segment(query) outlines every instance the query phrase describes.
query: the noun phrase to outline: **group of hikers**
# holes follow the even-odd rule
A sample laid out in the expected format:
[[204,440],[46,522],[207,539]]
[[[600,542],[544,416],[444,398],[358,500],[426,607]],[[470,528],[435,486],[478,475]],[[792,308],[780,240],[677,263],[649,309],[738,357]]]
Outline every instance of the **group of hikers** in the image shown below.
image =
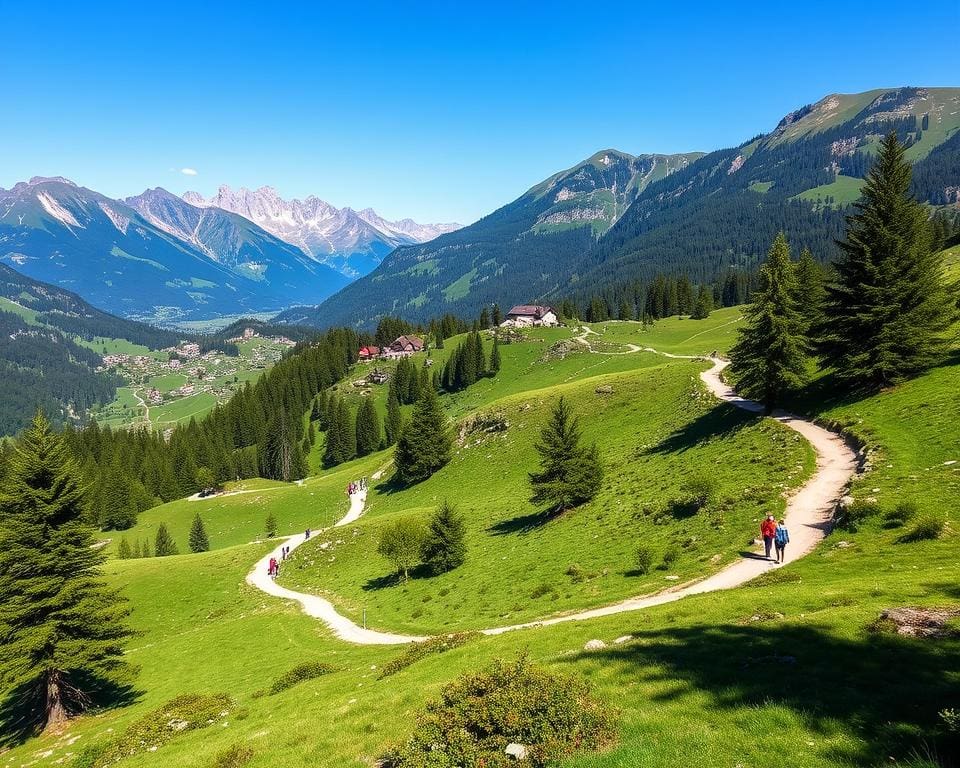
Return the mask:
[[761,524],[760,528],[765,550],[765,557],[771,560],[771,550],[775,547],[776,555],[775,562],[783,564],[785,556],[785,549],[790,540],[789,532],[785,524],[785,520],[781,519],[778,523],[772,514],[768,514],[766,518]]
[[[284,544],[280,551],[280,561],[275,557],[270,557],[268,565],[268,575],[275,579],[278,577],[280,568],[281,561],[285,561],[289,557],[290,551],[290,546]],[[346,491],[348,496],[367,489],[367,478],[363,477],[356,481],[351,481],[348,485]],[[304,540],[309,540],[312,533],[312,529],[306,528],[304,534]]]
[[363,477],[358,481],[348,483],[346,491],[348,497],[356,493],[367,489],[367,482],[366,477]]

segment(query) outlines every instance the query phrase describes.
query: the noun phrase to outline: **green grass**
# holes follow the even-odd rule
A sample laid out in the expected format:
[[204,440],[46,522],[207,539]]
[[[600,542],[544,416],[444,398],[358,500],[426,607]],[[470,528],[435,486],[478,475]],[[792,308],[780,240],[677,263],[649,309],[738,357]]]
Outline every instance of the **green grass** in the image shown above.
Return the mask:
[[[777,424],[756,419],[732,407],[717,404],[701,390],[696,374],[704,365],[677,360],[630,373],[613,374],[527,392],[494,402],[489,409],[503,414],[511,426],[505,434],[492,436],[469,435],[448,467],[424,483],[401,492],[379,485],[368,494],[368,512],[358,524],[323,536],[300,549],[282,577],[285,584],[303,591],[328,590],[345,613],[359,621],[365,609],[371,626],[429,634],[525,621],[561,611],[603,604],[629,595],[653,592],[672,583],[666,576],[684,579],[711,571],[737,558],[765,511],[783,509],[782,490],[798,485],[812,466],[812,454],[800,440]],[[527,473],[538,466],[534,445],[551,406],[562,393],[584,417],[585,438],[597,442],[607,465],[607,482],[596,500],[556,520],[543,521],[528,500]],[[400,515],[426,516],[443,498],[458,503],[468,522],[468,564],[446,575],[396,584],[389,564],[375,554],[380,527]],[[715,506],[693,517],[655,521],[656,513],[683,495],[684,466],[715,479],[719,498]],[[679,557],[669,570],[634,573],[634,555],[640,543],[652,547],[658,564],[667,550],[677,550]],[[730,465],[728,455],[751,455],[747,465]],[[587,577],[571,578],[566,569],[575,564]],[[596,394],[599,384],[613,387],[613,394]]]
[[836,207],[854,202],[859,199],[864,180],[859,178],[838,175],[834,182],[807,190],[797,195],[793,199],[797,199],[811,201],[817,204],[826,204],[826,197],[833,197],[831,205]]
[[40,325],[39,321],[37,320],[38,312],[11,300],[5,297],[0,297],[0,310],[10,312],[19,316],[28,324],[33,325]]
[[188,421],[192,418],[198,419],[212,409],[217,404],[217,399],[211,392],[198,392],[167,403],[150,407],[150,419],[158,429]]
[[443,289],[443,294],[446,301],[454,301],[468,295],[470,291],[470,286],[471,282],[477,273],[477,269],[475,268],[469,271]]
[[[837,529],[810,555],[758,583],[632,613],[486,637],[418,661],[381,680],[379,671],[405,649],[347,645],[285,601],[269,598],[244,585],[245,574],[270,545],[250,543],[269,508],[276,510],[281,530],[301,531],[300,509],[308,498],[337,509],[347,477],[370,473],[382,454],[308,481],[304,488],[251,480],[255,493],[201,502],[176,502],[144,515],[137,527],[144,536],[163,513],[182,550],[193,510],[205,508],[215,552],[107,563],[107,578],[130,598],[135,636],[127,645],[127,660],[140,667],[135,703],[74,721],[63,734],[35,738],[3,755],[3,765],[65,766],[82,746],[101,744],[176,695],[229,693],[237,707],[224,724],[179,736],[155,752],[127,756],[117,765],[150,768],[174,765],[210,767],[217,755],[237,745],[252,749],[251,768],[272,766],[358,768],[371,765],[411,732],[418,711],[457,675],[525,651],[533,661],[587,679],[596,695],[621,709],[619,742],[605,754],[575,756],[564,768],[681,768],[704,765],[780,768],[935,764],[911,759],[945,747],[935,741],[939,710],[957,705],[960,688],[960,638],[921,640],[871,633],[867,629],[885,607],[960,605],[957,512],[960,507],[960,462],[960,420],[960,361],[954,360],[913,381],[864,400],[837,401],[828,382],[818,381],[797,405],[846,426],[871,446],[871,470],[853,486],[856,498],[875,497],[885,511],[904,498],[948,522],[941,540],[896,544],[903,530],[884,528],[882,516],[868,519],[856,533]],[[615,467],[601,496],[589,507],[530,532],[488,536],[477,528],[493,508],[508,519],[526,496],[495,504],[528,467],[530,447],[548,400],[546,392],[486,393],[483,407],[504,407],[511,419],[511,452],[491,450],[497,437],[461,450],[450,466],[419,488],[394,494],[372,493],[369,515],[357,527],[361,540],[396,514],[425,512],[452,489],[470,518],[469,563],[448,576],[451,595],[462,572],[464,605],[437,610],[440,588],[424,603],[426,579],[380,590],[425,609],[440,623],[454,609],[477,618],[484,605],[505,601],[509,586],[535,580],[516,572],[524,562],[560,588],[558,601],[514,589],[515,599],[546,610],[564,600],[587,603],[626,577],[614,572],[574,584],[565,573],[571,553],[586,572],[616,558],[648,524],[612,504],[614,489],[631,500],[672,494],[692,468],[707,462],[727,491],[774,476],[803,445],[781,442],[783,430],[750,420],[733,433],[706,428],[714,437],[690,447],[633,453],[629,449],[654,444],[683,425],[706,425],[696,415],[704,409],[725,420],[727,408],[683,396],[701,365],[692,361],[643,365],[644,355],[623,355],[638,366],[596,379],[546,383],[552,396],[562,389],[578,401],[589,437],[600,441]],[[317,585],[340,603],[363,591],[340,571],[385,573],[386,564],[369,556],[367,565],[352,555],[366,551],[347,528],[323,565],[331,579]],[[699,342],[720,348],[727,332],[715,316],[713,330],[693,340],[683,321],[661,321],[649,332],[649,345],[692,354]],[[283,674],[308,661],[329,663],[336,671],[272,696],[261,695]],[[613,323],[595,327],[610,344],[636,343],[637,325]],[[504,390],[533,366],[520,345],[511,345],[516,358],[502,372]],[[599,382],[611,382],[615,393],[602,399],[592,391]],[[608,643],[602,652],[582,651],[591,638]],[[729,502],[735,509],[749,501],[740,492]],[[680,567],[710,550],[681,556]],[[260,504],[242,507],[240,501],[260,495]],[[560,339],[562,331],[548,332],[545,345]]]
[[748,188],[753,191],[763,194],[767,192],[773,187],[774,183],[772,182],[752,182]]

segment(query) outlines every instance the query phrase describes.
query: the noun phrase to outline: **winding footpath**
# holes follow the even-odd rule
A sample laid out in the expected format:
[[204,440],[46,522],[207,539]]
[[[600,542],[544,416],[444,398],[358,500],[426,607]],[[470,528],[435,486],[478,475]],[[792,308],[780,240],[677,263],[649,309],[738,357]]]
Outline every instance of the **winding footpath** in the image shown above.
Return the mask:
[[[784,563],[789,563],[810,553],[828,532],[834,509],[859,465],[859,456],[842,436],[787,412],[776,410],[771,417],[803,436],[817,453],[816,472],[787,502],[785,521],[790,531],[791,540]],[[642,609],[676,601],[688,596],[738,587],[776,566],[759,555],[745,557],[702,580],[678,586],[650,595],[631,598],[602,607],[519,624],[483,629],[482,634],[497,635],[510,631],[585,620]],[[360,627],[338,613],[330,602],[318,596],[296,592],[280,586],[266,573],[271,556],[279,559],[282,546],[290,546],[291,552],[306,540],[303,534],[285,538],[275,550],[261,559],[247,577],[247,582],[268,594],[298,602],[306,613],[325,622],[338,638],[358,644],[399,644],[419,641],[426,638],[380,632]],[[763,413],[761,404],[740,397],[720,377],[728,362],[712,357],[676,355],[630,345],[630,352],[652,352],[672,358],[710,360],[714,366],[699,374],[706,387],[719,399],[751,412]],[[349,513],[333,527],[346,525],[357,520],[363,511],[367,491],[361,491],[351,497]]]

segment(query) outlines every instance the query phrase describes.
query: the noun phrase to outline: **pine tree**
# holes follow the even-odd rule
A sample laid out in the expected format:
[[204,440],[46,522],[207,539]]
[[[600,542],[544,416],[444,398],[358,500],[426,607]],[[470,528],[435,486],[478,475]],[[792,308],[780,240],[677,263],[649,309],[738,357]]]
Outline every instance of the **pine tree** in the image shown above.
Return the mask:
[[491,353],[490,362],[490,373],[494,375],[500,372],[501,366],[501,355],[499,347],[499,340],[498,336],[495,336]]
[[798,288],[797,297],[799,308],[806,325],[808,336],[812,337],[818,335],[822,327],[823,311],[823,306],[825,295],[823,267],[815,260],[809,249],[804,248],[796,265],[796,272]]
[[178,554],[178,549],[164,522],[160,523],[155,537],[154,552],[156,557],[168,556]]
[[492,308],[492,323],[494,327],[499,327],[503,321],[502,314],[499,304],[495,303]]
[[147,558],[152,557],[153,555],[149,538],[144,538],[142,545],[142,557]]
[[340,463],[348,461],[356,457],[357,453],[357,441],[356,428],[353,413],[346,400],[341,398],[337,411],[338,429],[342,437]]
[[0,493],[0,681],[3,689],[1,741],[15,740],[61,723],[112,693],[116,695],[130,673],[122,658],[121,642],[131,634],[123,622],[128,611],[118,592],[107,588],[100,578],[99,568],[106,556],[94,543],[93,530],[81,520],[85,492],[79,481],[80,471],[60,436],[53,433],[45,418],[39,412],[16,443]]
[[452,439],[436,392],[431,387],[426,389],[414,407],[412,417],[404,426],[398,440],[394,454],[394,462],[397,480],[403,484],[412,484],[426,479],[446,464],[450,459],[452,447]]
[[529,475],[533,493],[531,500],[534,504],[544,504],[549,512],[558,513],[571,509],[593,498],[599,490],[602,482],[603,471],[596,446],[585,447],[580,445],[581,435],[579,420],[573,413],[565,398],[561,396],[553,410],[547,424],[541,432],[541,441],[536,448],[541,457],[541,471]]
[[336,396],[331,396],[328,406],[327,426],[324,459],[324,466],[329,467],[335,466],[343,461],[343,456],[346,449],[344,442],[344,436],[342,432],[342,424],[338,416],[340,411],[339,400]]
[[272,511],[268,513],[265,522],[265,531],[267,538],[274,538],[277,534],[277,521]]
[[893,131],[882,142],[876,160],[868,173],[856,214],[848,218],[847,238],[839,244],[843,255],[835,265],[836,279],[826,285],[824,331],[818,347],[826,364],[834,370],[839,380],[847,386],[877,389],[916,375],[941,359],[947,346],[946,331],[956,314],[943,278],[943,256],[933,249],[925,208],[909,195],[912,170]]
[[356,434],[357,456],[364,456],[380,449],[381,441],[381,424],[372,397],[366,397],[357,412],[356,423]]
[[479,326],[481,330],[489,329],[490,325],[490,318],[489,311],[485,305],[481,310],[479,318]]
[[385,424],[386,442],[387,446],[395,444],[401,433],[403,426],[403,416],[399,401],[397,398],[395,390],[391,388],[388,394],[386,419]]
[[713,297],[712,292],[707,285],[701,285],[699,289],[692,313],[690,318],[699,320],[708,318],[713,309]]
[[189,547],[191,552],[196,553],[208,551],[210,547],[209,540],[204,524],[198,512],[194,517],[189,534]]
[[126,537],[121,537],[120,541],[118,545],[117,554],[118,559],[131,559],[133,555],[130,545]]
[[730,369],[734,376],[741,394],[762,403],[768,415],[780,401],[784,394],[800,385],[805,378],[808,359],[808,343],[805,335],[806,325],[797,301],[798,289],[795,266],[790,260],[789,245],[782,231],[776,238],[760,271],[760,287],[753,297],[753,302],[744,310],[745,324],[740,328],[738,340],[730,351],[731,360]]
[[466,553],[466,527],[464,518],[445,500],[434,512],[429,522],[427,533],[421,551],[421,559],[432,574],[437,575],[454,569],[465,563]]

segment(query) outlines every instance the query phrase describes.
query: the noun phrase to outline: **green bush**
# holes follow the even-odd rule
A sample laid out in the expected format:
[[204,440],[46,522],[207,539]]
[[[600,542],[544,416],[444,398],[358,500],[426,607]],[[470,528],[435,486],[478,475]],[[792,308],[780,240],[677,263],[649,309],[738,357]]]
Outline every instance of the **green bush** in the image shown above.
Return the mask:
[[916,524],[912,530],[898,538],[896,543],[912,543],[921,541],[938,539],[941,535],[945,527],[945,521],[940,518],[929,516],[922,519]]
[[663,565],[668,568],[674,564],[678,558],[679,554],[676,548],[671,547],[664,552],[663,557]]
[[643,575],[648,574],[652,567],[654,556],[652,550],[647,546],[640,546],[637,551],[635,556],[636,570]]
[[247,745],[240,744],[236,744],[218,753],[215,758],[213,764],[213,768],[240,768],[252,759],[254,752],[252,748]]
[[838,517],[837,521],[837,526],[854,533],[858,531],[860,527],[867,519],[880,515],[883,511],[878,503],[872,501],[860,500],[856,500],[847,506]]
[[444,688],[439,699],[428,704],[424,713],[419,716],[412,737],[389,756],[390,763],[397,768],[452,768],[460,766],[483,766],[487,768],[503,768],[514,765],[514,759],[503,752],[509,743],[523,744],[528,751],[524,765],[537,768],[553,764],[579,751],[600,749],[612,743],[616,736],[614,712],[591,696],[588,684],[576,678],[551,672],[531,664],[524,656],[512,662],[498,660],[484,670],[462,676]]
[[908,522],[916,517],[919,512],[919,508],[915,502],[906,501],[898,503],[896,507],[884,515],[884,528],[897,528],[902,527]]
[[715,478],[705,475],[696,475],[687,479],[683,486],[688,502],[698,511],[702,510],[715,501],[717,493],[718,484]]
[[275,695],[302,682],[320,677],[337,671],[332,665],[321,662],[306,662],[298,665],[282,675],[272,684],[269,690],[269,695]]
[[393,675],[427,656],[445,652],[462,646],[469,642],[483,636],[479,632],[469,631],[430,638],[424,641],[409,644],[404,653],[388,662],[381,668],[378,680]]
[[231,711],[234,703],[227,694],[202,695],[198,694],[185,694],[175,698],[130,725],[122,735],[112,741],[89,746],[79,753],[74,762],[74,768],[102,768],[115,763],[123,758],[145,752],[155,751],[182,733],[208,727],[224,719]]

